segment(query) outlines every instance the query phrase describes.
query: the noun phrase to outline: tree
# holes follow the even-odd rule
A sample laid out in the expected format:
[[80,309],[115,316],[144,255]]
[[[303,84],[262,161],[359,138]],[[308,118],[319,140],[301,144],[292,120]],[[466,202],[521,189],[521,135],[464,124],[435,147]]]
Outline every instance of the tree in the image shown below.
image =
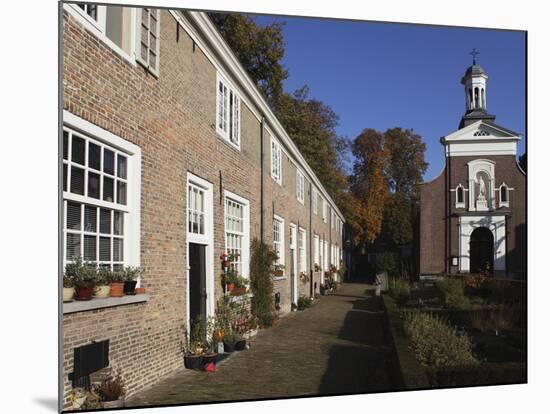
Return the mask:
[[524,154],[519,157],[519,162],[520,166],[525,173],[527,173],[527,153],[525,152]]
[[428,166],[424,158],[426,147],[419,135],[414,133],[412,129],[393,128],[387,130],[384,134],[384,140],[390,155],[390,162],[388,168],[388,173],[391,191],[397,193],[402,193],[413,200],[417,200],[419,196],[419,187],[423,180],[422,178]]
[[240,62],[265,96],[272,109],[276,109],[279,98],[283,92],[283,81],[288,77],[288,73],[281,63],[285,50],[282,29],[283,25],[276,22],[266,26],[258,26],[250,16],[236,13],[229,14],[221,13],[210,13],[209,16],[233,51]]
[[359,231],[355,235],[354,243],[359,244],[366,242],[372,243],[380,233],[384,212],[389,191],[389,183],[386,173],[389,162],[389,154],[387,148],[384,144],[384,136],[379,132],[372,129],[365,129],[352,143],[352,152],[355,158],[351,180],[351,191],[362,205],[357,210],[359,217],[355,218],[361,225]]
[[337,195],[341,189],[347,187],[347,180],[343,170],[342,162],[346,146],[346,141],[337,135],[336,128],[338,121],[338,116],[329,106],[318,100],[309,98],[309,89],[306,85],[291,94],[283,94],[280,99],[279,106],[276,112],[277,117],[304,157],[326,189],[333,198],[337,200]]

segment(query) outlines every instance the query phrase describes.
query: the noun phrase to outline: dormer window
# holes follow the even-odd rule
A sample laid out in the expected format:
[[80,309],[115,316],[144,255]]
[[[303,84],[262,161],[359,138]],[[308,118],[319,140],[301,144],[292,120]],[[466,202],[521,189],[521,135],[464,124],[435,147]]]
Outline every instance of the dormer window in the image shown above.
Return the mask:
[[508,186],[504,183],[500,186],[499,191],[499,206],[502,207],[509,207],[509,191]]
[[456,188],[456,194],[455,207],[458,208],[463,208],[465,207],[464,188],[460,183]]

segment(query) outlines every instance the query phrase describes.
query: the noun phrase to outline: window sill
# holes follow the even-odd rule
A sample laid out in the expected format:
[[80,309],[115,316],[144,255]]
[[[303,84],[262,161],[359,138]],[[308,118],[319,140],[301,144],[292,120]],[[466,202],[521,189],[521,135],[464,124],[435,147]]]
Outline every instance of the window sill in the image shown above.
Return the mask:
[[287,276],[274,276],[272,277],[274,281],[282,280],[286,280],[287,278]]
[[149,294],[144,294],[128,295],[120,297],[97,298],[87,301],[75,301],[63,303],[63,314],[67,314],[111,307],[126,305],[145,302],[149,301]]

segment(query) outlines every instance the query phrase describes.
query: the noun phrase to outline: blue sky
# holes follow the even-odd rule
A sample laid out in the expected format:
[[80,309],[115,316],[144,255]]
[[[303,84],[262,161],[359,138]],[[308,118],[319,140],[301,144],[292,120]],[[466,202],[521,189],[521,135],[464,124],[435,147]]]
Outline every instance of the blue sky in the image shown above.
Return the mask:
[[262,25],[275,21],[285,22],[284,33],[286,52],[283,63],[290,73],[285,83],[285,90],[290,92],[305,84],[310,86],[310,96],[321,100],[332,107],[340,118],[338,134],[354,139],[366,127],[382,131],[392,127],[411,128],[422,137],[427,146],[426,158],[430,165],[424,177],[426,181],[436,176],[444,166],[443,150],[438,138],[457,129],[465,108],[464,94],[460,79],[473,59],[469,53],[474,47],[480,52],[476,61],[488,72],[487,103],[489,112],[497,116],[496,123],[520,133],[524,136],[517,151],[520,156],[525,150],[525,34],[521,32],[384,23],[267,16],[255,16],[256,21]]

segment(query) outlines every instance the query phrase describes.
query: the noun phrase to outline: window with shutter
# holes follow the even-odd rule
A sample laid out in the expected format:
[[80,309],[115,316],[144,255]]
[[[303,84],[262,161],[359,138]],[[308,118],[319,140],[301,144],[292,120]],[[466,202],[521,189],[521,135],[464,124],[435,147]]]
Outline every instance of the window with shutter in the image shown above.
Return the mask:
[[160,14],[158,9],[142,8],[138,10],[138,14],[138,44],[136,53],[138,61],[150,71],[154,74],[158,75],[159,57],[159,44],[160,22],[159,23]]

